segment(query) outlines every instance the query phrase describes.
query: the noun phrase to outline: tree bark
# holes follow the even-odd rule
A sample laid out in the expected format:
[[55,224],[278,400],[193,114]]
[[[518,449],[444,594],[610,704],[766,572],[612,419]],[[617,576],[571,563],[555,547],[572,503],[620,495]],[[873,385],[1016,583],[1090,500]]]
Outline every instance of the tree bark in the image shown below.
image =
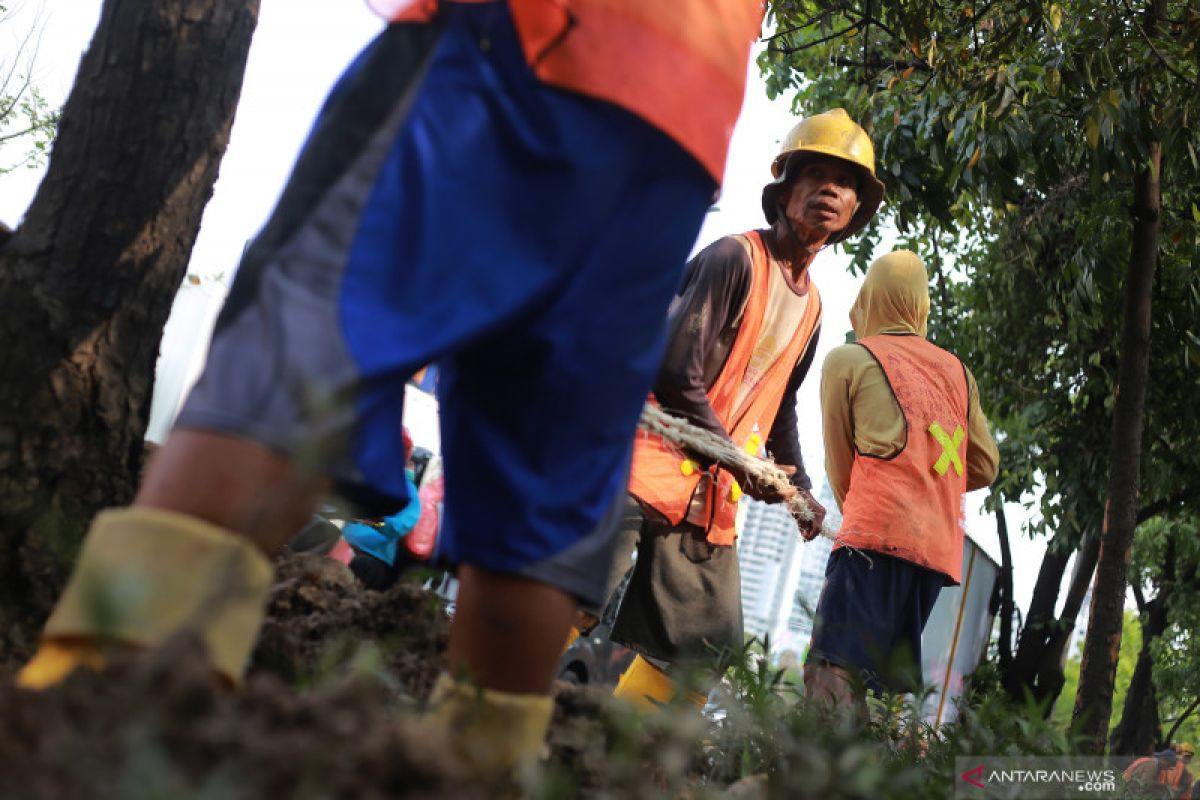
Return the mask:
[[1056,622],[1055,609],[1062,580],[1071,552],[1065,545],[1066,534],[1060,529],[1054,536],[1043,557],[1023,628],[1020,634],[1017,650],[1010,670],[1002,675],[1003,683],[1009,696],[1017,702],[1023,702],[1027,691],[1037,696],[1037,671],[1040,657],[1054,631]]
[[1036,695],[1040,701],[1045,699],[1047,715],[1051,711],[1065,683],[1065,664],[1069,655],[1067,651],[1085,598],[1093,577],[1099,553],[1099,537],[1095,531],[1087,531],[1084,535],[1080,549],[1077,553],[1071,580],[1056,627],[1047,642],[1038,666]]
[[1080,671],[1080,681],[1072,720],[1086,740],[1084,747],[1096,753],[1103,753],[1111,710],[1115,672],[1120,646],[1130,550],[1138,511],[1141,447],[1150,344],[1152,291],[1158,256],[1161,152],[1159,142],[1150,142],[1148,164],[1136,177],[1133,208],[1133,241],[1124,297],[1120,363],[1117,380],[1112,436],[1108,492],[1095,585]]
[[106,0],[95,35],[84,57],[64,110],[46,175],[24,220],[0,251],[0,623],[19,647],[21,632],[36,629],[60,589],[91,517],[103,507],[127,503],[134,494],[162,330],[186,267],[228,141],[260,0]]
[[1166,631],[1168,621],[1167,606],[1169,602],[1169,589],[1163,589],[1148,605],[1142,628],[1142,643],[1126,695],[1121,720],[1111,736],[1110,752],[1117,755],[1141,755],[1156,750],[1161,738],[1161,724],[1153,679],[1152,642]]
[[1013,583],[1013,566],[1006,517],[1003,505],[1003,497],[996,493],[995,497],[997,504],[995,513],[997,522],[997,531],[1001,552],[1001,579],[999,583],[1000,595],[999,614],[1000,618],[998,652],[998,663],[1002,677],[1011,671],[1013,659],[1012,642],[1012,623],[1014,612]]

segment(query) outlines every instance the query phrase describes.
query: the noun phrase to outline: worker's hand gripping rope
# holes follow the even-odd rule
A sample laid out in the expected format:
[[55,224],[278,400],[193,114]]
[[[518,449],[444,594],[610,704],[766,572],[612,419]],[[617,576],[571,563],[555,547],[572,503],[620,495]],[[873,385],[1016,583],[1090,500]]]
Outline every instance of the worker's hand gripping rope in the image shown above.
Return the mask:
[[[652,403],[644,405],[639,423],[639,428],[658,435],[685,450],[699,454],[728,468],[732,468],[766,486],[780,490],[790,485],[788,476],[771,461],[751,456],[726,439],[691,424],[685,419],[668,413]],[[788,499],[789,512],[800,523],[810,526],[814,516],[813,511],[801,495],[794,495]],[[820,530],[820,535],[832,540],[836,538],[838,532],[826,524]]]

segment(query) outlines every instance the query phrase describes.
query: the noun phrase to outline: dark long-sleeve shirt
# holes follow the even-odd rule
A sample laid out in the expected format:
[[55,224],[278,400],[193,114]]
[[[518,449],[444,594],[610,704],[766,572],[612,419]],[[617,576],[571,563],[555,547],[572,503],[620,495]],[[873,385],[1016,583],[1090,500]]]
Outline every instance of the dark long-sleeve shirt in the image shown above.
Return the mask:
[[[654,389],[654,394],[663,407],[718,435],[730,438],[708,401],[707,394],[724,366],[739,330],[751,285],[752,265],[745,247],[734,237],[724,237],[705,248],[687,264],[681,290],[669,308],[667,349]],[[813,361],[819,333],[818,327],[792,373],[767,440],[767,450],[777,463],[795,465],[797,469],[791,480],[796,486],[811,490],[812,483],[805,470],[798,435],[796,394]]]

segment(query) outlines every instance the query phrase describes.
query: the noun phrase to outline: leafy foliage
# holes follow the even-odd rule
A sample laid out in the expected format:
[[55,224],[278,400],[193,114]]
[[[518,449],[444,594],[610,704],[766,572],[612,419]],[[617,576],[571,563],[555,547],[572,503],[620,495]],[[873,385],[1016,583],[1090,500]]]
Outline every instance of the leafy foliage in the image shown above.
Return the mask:
[[[936,729],[923,720],[921,698],[871,699],[869,719],[860,725],[850,715],[804,699],[802,686],[789,680],[794,673],[771,666],[768,650],[754,640],[730,668],[702,717],[690,706],[673,704],[648,717],[632,716],[622,703],[603,703],[597,710],[602,733],[585,738],[598,747],[586,785],[570,780],[588,767],[577,759],[569,773],[555,763],[532,776],[525,787],[536,798],[596,797],[698,797],[760,796],[802,798],[914,800],[953,795],[956,776],[955,757],[973,755],[1065,755],[1077,752],[1071,734],[1045,720],[1036,705],[1015,709],[1003,695],[995,669],[985,663],[971,678],[953,721]],[[727,788],[738,784],[758,787],[745,796]]]
[[[900,232],[901,243],[922,254],[934,273],[931,337],[960,355],[972,367],[1001,446],[1000,496],[1012,501],[1040,488],[1040,528],[1068,549],[1101,524],[1106,498],[1124,284],[1135,221],[1129,213],[1134,179],[1148,168],[1152,146],[1161,145],[1162,207],[1140,488],[1142,519],[1178,516],[1194,496],[1200,428],[1194,397],[1199,380],[1200,222],[1196,121],[1200,110],[1200,11],[1187,0],[1157,0],[1135,6],[1128,1],[904,0],[776,0],[769,5],[774,34],[759,62],[775,95],[795,90],[795,108],[803,113],[843,105],[871,132],[889,199],[872,235],[890,223]],[[854,251],[857,268],[865,267],[875,239]]]
[[[1193,515],[1184,515],[1177,519],[1156,519],[1139,529],[1133,560],[1134,582],[1145,593],[1152,591],[1167,603],[1167,629],[1151,643],[1154,684],[1165,736],[1177,719],[1200,700],[1200,686],[1195,679],[1200,666],[1200,521]],[[1175,736],[1175,740],[1195,740],[1200,734],[1200,714],[1194,708]]]
[[810,798],[923,798],[953,795],[957,755],[1059,755],[1075,752],[1069,734],[1045,721],[1036,707],[1014,709],[1002,695],[994,669],[986,665],[977,671],[959,705],[954,721],[936,729],[922,720],[922,698],[872,699],[869,720],[864,727],[853,723],[849,715],[804,700],[802,687],[785,681],[785,673],[771,668],[765,658],[752,653],[729,672],[721,703],[729,713],[712,728],[705,781],[720,785],[754,774],[767,776],[771,796]]
[[[778,0],[769,6],[776,33],[759,60],[773,94],[796,90],[795,107],[803,113],[843,105],[870,130],[877,147],[878,172],[889,187],[885,213],[874,228],[894,223],[904,244],[922,253],[936,275],[931,336],[961,354],[975,372],[992,419],[1002,434],[1002,494],[1014,500],[1040,483],[1044,486],[1042,520],[1047,527],[1078,532],[1098,522],[1104,494],[1123,270],[1129,251],[1128,199],[1131,176],[1145,164],[1147,140],[1162,139],[1166,190],[1161,278],[1154,302],[1164,309],[1155,318],[1155,356],[1151,431],[1157,424],[1196,432],[1194,404],[1185,401],[1200,376],[1194,320],[1200,318],[1197,243],[1195,124],[1200,107],[1194,44],[1200,31],[1200,15],[1185,2],[1167,4],[1168,30],[1152,40],[1143,14],[1124,4],[1085,2],[867,2]],[[854,252],[860,269],[870,256],[873,240]],[[1155,474],[1145,482],[1157,487],[1179,486]]]
[[[32,71],[37,56],[38,24],[36,20],[31,28],[17,34],[15,50],[0,57],[0,148],[20,147],[23,151],[16,155],[6,153],[0,161],[0,175],[22,167],[35,168],[44,164],[59,121],[60,111],[51,107],[33,83]],[[14,13],[6,6],[0,3],[0,31],[7,33],[16,24],[13,20]]]

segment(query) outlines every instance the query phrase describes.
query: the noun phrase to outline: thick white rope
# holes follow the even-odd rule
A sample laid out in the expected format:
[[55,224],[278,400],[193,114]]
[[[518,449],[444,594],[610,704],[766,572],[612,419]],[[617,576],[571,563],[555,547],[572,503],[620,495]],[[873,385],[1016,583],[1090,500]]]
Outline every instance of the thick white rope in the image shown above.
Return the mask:
[[[790,484],[788,476],[771,461],[754,457],[735,446],[728,440],[691,424],[688,420],[671,414],[651,403],[645,403],[639,422],[639,428],[658,435],[684,450],[696,453],[727,467],[734,467],[763,486],[778,491],[785,490]],[[795,495],[788,500],[788,510],[799,523],[810,524],[814,517],[813,511],[803,497]],[[820,533],[824,538],[836,539],[837,531],[825,523]]]

